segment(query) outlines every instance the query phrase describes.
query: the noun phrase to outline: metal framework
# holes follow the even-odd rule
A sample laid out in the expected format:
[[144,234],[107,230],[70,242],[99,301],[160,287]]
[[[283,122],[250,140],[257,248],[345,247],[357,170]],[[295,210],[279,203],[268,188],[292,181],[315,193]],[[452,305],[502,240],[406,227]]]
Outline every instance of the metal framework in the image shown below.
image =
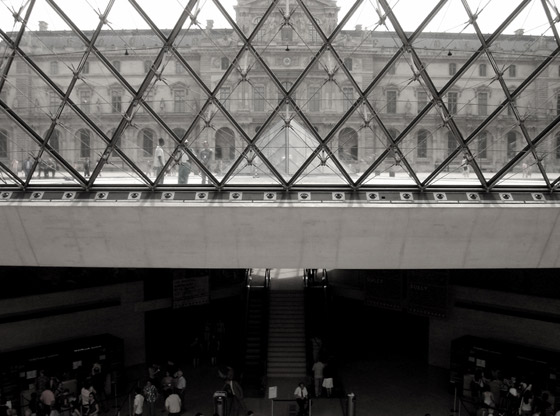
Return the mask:
[[[116,0],[107,0],[93,33],[80,28],[65,10],[65,0],[13,1],[3,5],[13,13],[13,27],[0,28],[0,190],[70,189],[88,191],[116,188],[155,191],[197,189],[210,191],[261,190],[320,190],[356,191],[397,190],[419,192],[444,190],[556,192],[560,183],[560,145],[558,97],[560,71],[554,66],[560,53],[559,11],[552,0],[520,0],[491,33],[479,25],[488,2],[473,9],[474,1],[434,0],[414,30],[405,29],[401,21],[407,16],[395,6],[400,2],[357,0],[339,17],[336,26],[327,28],[320,7],[337,7],[335,0],[268,0],[252,4],[259,18],[251,29],[242,24],[225,0],[179,1],[181,12],[170,31],[158,26],[142,0],[126,0],[158,44],[148,52],[123,41],[126,56],[133,52],[139,61],[149,59],[150,65],[142,80],[115,66],[115,50],[103,47],[103,36],[125,37],[110,24]],[[49,45],[47,54],[34,54],[29,43],[48,43],[44,32],[31,30],[29,23],[45,6],[69,27],[59,38],[71,36],[82,43],[82,52],[61,84],[59,74],[48,73],[48,60],[65,60],[61,50]],[[113,113],[108,134],[106,117],[85,110],[77,97],[79,83],[88,83],[90,61],[100,66],[131,99],[117,118]],[[163,97],[159,108],[148,98],[160,86],[169,86],[171,61],[177,63],[188,86],[187,92],[199,92],[189,114],[167,114]],[[142,165],[153,160],[146,139],[131,150],[121,143],[125,136],[130,144],[148,120],[167,138],[164,166],[155,173]],[[95,160],[90,173],[80,168],[90,148],[69,128],[66,149],[60,148],[58,129],[75,121],[88,129],[104,146],[91,155]],[[448,94],[457,91],[464,95],[483,89],[494,94],[495,109],[488,114],[472,114],[478,92],[458,110],[450,105]],[[543,17],[541,35],[506,34],[510,26],[537,8]],[[467,16],[462,33],[429,33],[430,26],[451,10]],[[425,92],[429,101],[413,115],[410,100],[394,104],[406,109],[401,114],[388,110],[384,93],[396,86],[396,96],[416,97]],[[46,112],[32,82],[39,83],[61,103],[48,114],[49,124],[34,121],[33,112]],[[481,135],[495,125],[492,149],[503,149],[503,155],[495,157],[490,168],[486,148],[480,149]],[[226,29],[203,28],[198,19],[207,9],[222,16]],[[191,183],[180,183],[175,169],[184,152],[190,161]],[[213,142],[213,165],[202,160],[200,150],[209,137]],[[473,74],[481,63],[488,64],[491,75],[475,84]],[[393,74],[396,65],[409,71],[401,87]],[[365,30],[348,28],[359,15],[372,27]],[[513,88],[508,74],[517,65],[524,73]],[[454,53],[460,65],[454,72],[442,77]],[[229,148],[218,141],[218,130],[228,132]],[[49,179],[45,160],[52,157],[56,168]],[[29,70],[27,86],[16,65],[20,64]],[[261,114],[250,114],[255,101],[267,109]],[[421,141],[420,129],[427,131],[432,147]],[[440,46],[432,49],[420,46],[425,38]],[[462,39],[479,47],[457,48]],[[24,168],[25,154],[31,159],[33,166]],[[342,97],[334,104],[326,102],[335,95]],[[243,104],[251,90],[254,101]],[[358,70],[351,68],[352,59],[362,67]],[[393,46],[375,47],[378,40]],[[20,100],[27,99],[31,105],[21,107]],[[239,9],[252,2],[239,0]],[[542,96],[550,103],[538,106]],[[288,66],[298,62],[297,71]],[[442,46],[440,39],[452,39]],[[444,150],[435,143],[447,143]],[[315,92],[310,85],[321,84]],[[464,175],[472,169],[474,177]]]

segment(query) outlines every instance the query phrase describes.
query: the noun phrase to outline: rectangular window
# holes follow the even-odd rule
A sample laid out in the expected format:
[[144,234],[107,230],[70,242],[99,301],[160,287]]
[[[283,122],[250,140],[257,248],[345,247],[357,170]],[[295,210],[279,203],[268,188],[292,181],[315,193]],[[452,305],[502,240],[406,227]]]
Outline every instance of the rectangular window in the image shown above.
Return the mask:
[[60,97],[59,99],[58,95],[53,92],[52,91],[49,95],[49,106],[50,112],[54,114],[58,108],[61,102]]
[[478,158],[485,159],[487,158],[487,133],[485,132],[481,132],[483,133],[480,133],[478,138],[477,155]]
[[393,75],[396,73],[396,66],[397,65],[393,64],[388,68],[388,74]]
[[321,109],[321,91],[315,86],[309,86],[308,89],[308,105],[309,111],[314,112],[319,112]]
[[8,154],[8,139],[7,134],[4,130],[0,130],[0,157],[3,158],[7,158]]
[[219,93],[219,98],[221,103],[224,107],[225,109],[229,110],[230,108],[230,100],[231,88],[229,87],[221,87]]
[[256,112],[261,112],[265,110],[265,87],[263,86],[254,86],[253,91],[253,110]]
[[147,60],[143,62],[144,69],[144,73],[146,73],[146,74],[150,71],[152,64],[152,62]]
[[82,130],[79,132],[80,142],[80,157],[83,158],[90,157],[91,152],[90,141],[90,135],[88,131],[86,130]]
[[487,115],[488,109],[488,93],[484,92],[479,92],[478,95],[478,115],[484,116]]
[[258,32],[256,38],[257,43],[265,43],[266,39],[267,39],[266,30],[261,28]]
[[396,114],[397,112],[397,91],[391,90],[392,91],[387,91],[387,113],[392,114]]
[[343,103],[344,111],[348,111],[350,109],[354,102],[354,88],[350,87],[343,87]]
[[479,69],[479,76],[484,77],[486,76],[486,64],[480,64]]
[[177,113],[182,113],[186,112],[186,91],[183,89],[174,89],[173,92],[174,103],[174,107],[173,111]]
[[2,100],[5,104],[7,101],[7,92],[6,87],[5,85],[1,92],[0,93],[0,100]]
[[517,136],[515,132],[509,132],[507,136],[507,157],[508,159],[512,159],[516,155],[517,151]]
[[112,109],[111,112],[114,113],[121,113],[122,111],[122,96],[121,91],[117,90],[112,90],[111,93],[111,105]]
[[428,135],[426,131],[420,131],[417,136],[417,157],[420,158],[427,158],[428,154],[428,142],[427,144]]
[[448,110],[451,115],[453,115],[457,114],[457,110],[458,106],[457,105],[458,97],[458,93],[454,92],[450,92],[447,94],[448,104]]
[[89,62],[85,62],[85,63],[82,70],[82,74],[89,74],[90,69],[89,64]]
[[88,112],[90,111],[91,93],[89,90],[81,90],[79,93],[80,103],[80,107],[84,112]]
[[177,61],[175,63],[175,72],[176,74],[180,74],[185,72],[185,68],[182,64],[181,62]]
[[560,94],[558,94],[556,98],[556,107],[557,107],[556,111],[556,115],[560,115]]
[[310,41],[313,43],[315,43],[319,41],[319,35],[314,25],[309,25],[309,31]]
[[454,150],[458,147],[458,143],[453,133],[452,132],[448,132],[447,139],[447,156],[451,155]]
[[454,63],[450,63],[449,66],[449,75],[455,75],[456,71],[456,64]]
[[516,65],[510,65],[509,70],[508,68],[509,77],[516,77]]
[[112,63],[113,67],[117,70],[116,71],[120,72],[121,70],[121,62],[119,61],[113,61]]
[[57,75],[59,71],[59,66],[57,61],[54,61],[50,63],[50,71],[52,75]]
[[428,96],[427,92],[423,91],[418,91],[417,94],[418,114],[419,113],[425,108],[428,103]]

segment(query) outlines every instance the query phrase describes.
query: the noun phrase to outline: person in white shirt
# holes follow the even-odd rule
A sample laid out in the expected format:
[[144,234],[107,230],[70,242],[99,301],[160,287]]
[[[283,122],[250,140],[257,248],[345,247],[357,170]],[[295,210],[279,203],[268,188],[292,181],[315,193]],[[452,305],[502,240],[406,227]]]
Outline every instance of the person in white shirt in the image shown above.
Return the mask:
[[165,143],[165,141],[161,138],[158,139],[158,144],[155,149],[154,156],[154,160],[153,165],[156,170],[156,176],[160,174],[163,169],[165,163],[164,158],[164,152],[163,147]]
[[307,415],[308,403],[308,392],[304,382],[300,382],[296,388],[294,392],[294,396],[296,397],[296,401],[298,404],[299,408],[298,412],[298,416],[302,416]]
[[143,413],[144,397],[141,393],[141,392],[140,388],[136,388],[133,406],[134,410],[134,415],[142,415]]
[[169,415],[170,416],[176,416],[180,415],[181,411],[181,400],[175,389],[173,389],[172,393],[166,398],[165,403],[165,408]]

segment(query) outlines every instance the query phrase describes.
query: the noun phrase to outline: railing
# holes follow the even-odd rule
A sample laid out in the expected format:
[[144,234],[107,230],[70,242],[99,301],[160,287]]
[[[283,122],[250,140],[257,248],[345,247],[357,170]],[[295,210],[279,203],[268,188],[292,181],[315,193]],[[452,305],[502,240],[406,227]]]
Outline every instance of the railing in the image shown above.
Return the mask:
[[251,286],[252,282],[252,269],[248,268],[245,272],[245,309],[243,327],[243,332],[244,336],[243,337],[244,343],[242,352],[243,356],[243,368],[246,364],[247,347],[248,329],[249,311]]

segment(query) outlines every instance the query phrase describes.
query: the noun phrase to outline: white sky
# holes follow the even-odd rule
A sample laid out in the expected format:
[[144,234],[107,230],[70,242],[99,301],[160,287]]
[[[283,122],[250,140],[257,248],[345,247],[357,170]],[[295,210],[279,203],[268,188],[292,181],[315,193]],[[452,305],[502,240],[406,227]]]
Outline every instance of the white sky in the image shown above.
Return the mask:
[[[521,0],[468,0],[471,10],[480,12],[478,22],[484,32],[489,33],[496,29],[499,24],[519,4]],[[468,17],[460,0],[449,0],[427,28],[430,32],[473,32],[472,26],[468,25]],[[104,10],[109,0],[54,0],[83,30],[94,30],[99,21],[95,10]],[[405,31],[413,31],[421,22],[438,2],[438,0],[388,0]],[[523,27],[525,34],[538,35],[552,35],[540,0],[532,0],[505,33],[511,33]],[[160,28],[171,29],[189,0],[137,0]],[[147,25],[127,0],[117,0],[109,16],[110,26],[115,29],[128,28],[146,29]],[[68,30],[68,27],[44,0],[36,0],[36,5],[30,18],[28,27],[33,30],[38,30],[38,21],[47,21],[50,30]],[[347,28],[353,28],[357,24],[361,24],[366,29],[373,29],[379,20],[376,10],[378,0],[364,0],[349,22]],[[11,31],[15,29],[11,10],[18,10],[29,3],[29,0],[0,0],[0,27],[5,31]],[[198,20],[203,28],[206,24],[206,20],[210,19],[214,20],[214,27],[228,27],[227,23],[212,0],[199,0],[200,13]],[[353,6],[353,0],[337,0],[340,8],[339,19]],[[234,16],[233,6],[238,0],[221,0],[224,7]],[[295,7],[296,0],[284,0],[279,0],[279,5],[284,9],[289,1],[291,7]],[[556,7],[558,0],[548,0],[547,3]],[[314,0],[303,0],[308,3]],[[383,27],[376,30],[387,30]]]

